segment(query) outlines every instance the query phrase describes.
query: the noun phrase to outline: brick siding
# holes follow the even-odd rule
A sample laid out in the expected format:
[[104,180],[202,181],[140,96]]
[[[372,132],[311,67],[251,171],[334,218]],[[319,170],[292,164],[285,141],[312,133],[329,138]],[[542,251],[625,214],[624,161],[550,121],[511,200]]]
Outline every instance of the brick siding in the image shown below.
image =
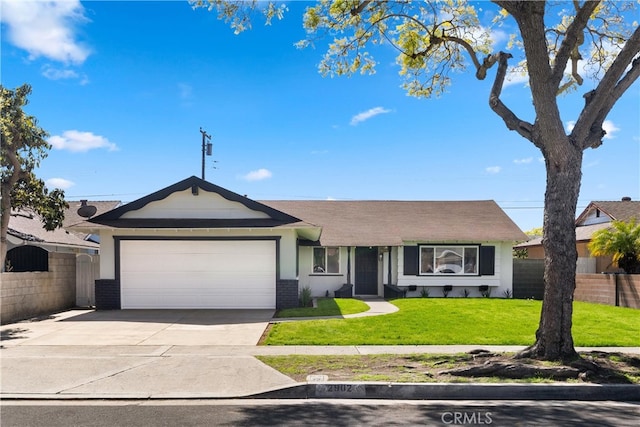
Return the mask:
[[114,279],[99,279],[95,281],[95,290],[96,310],[117,310],[121,309],[120,282]]
[[276,309],[295,308],[299,306],[298,283],[298,280],[291,280],[279,279],[276,284]]

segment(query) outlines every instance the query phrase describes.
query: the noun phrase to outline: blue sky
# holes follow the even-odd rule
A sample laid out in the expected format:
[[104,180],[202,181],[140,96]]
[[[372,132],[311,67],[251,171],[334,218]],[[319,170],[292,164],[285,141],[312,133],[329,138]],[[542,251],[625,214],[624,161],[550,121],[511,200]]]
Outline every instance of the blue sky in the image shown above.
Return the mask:
[[[315,49],[296,49],[294,43],[305,37],[300,18],[306,2],[291,2],[285,19],[267,27],[257,20],[252,30],[238,35],[206,9],[193,10],[186,1],[32,2],[2,0],[1,82],[10,89],[26,82],[34,87],[27,109],[50,134],[53,148],[36,173],[52,187],[64,188],[68,200],[82,199],[131,201],[193,175],[201,175],[201,126],[212,136],[213,156],[206,158],[206,180],[254,199],[495,200],[524,231],[541,225],[546,173],[538,148],[508,129],[487,105],[493,70],[486,81],[478,82],[471,73],[456,75],[450,91],[439,99],[414,99],[403,92],[393,52],[387,47],[372,51],[379,64],[375,76],[323,78],[316,70],[324,50],[320,43]],[[585,151],[579,211],[592,200],[618,200],[625,195],[640,200],[640,88],[636,83],[612,111],[606,124],[608,135],[600,149]],[[525,120],[533,121],[529,91],[522,81],[515,81],[504,89],[503,101]],[[578,92],[561,100],[565,124],[575,120],[583,103],[582,94],[595,86],[588,80]],[[498,46],[507,40],[508,25],[497,34]],[[488,3],[483,4],[487,17],[494,13]]]

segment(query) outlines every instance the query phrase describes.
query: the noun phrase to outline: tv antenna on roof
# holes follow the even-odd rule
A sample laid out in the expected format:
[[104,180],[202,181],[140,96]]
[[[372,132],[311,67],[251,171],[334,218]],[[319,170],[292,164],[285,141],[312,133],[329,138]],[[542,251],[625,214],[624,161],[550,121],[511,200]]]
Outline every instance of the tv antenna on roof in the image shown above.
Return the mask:
[[205,155],[210,156],[212,155],[212,150],[211,135],[207,134],[200,126],[200,132],[202,135],[202,179],[205,180]]

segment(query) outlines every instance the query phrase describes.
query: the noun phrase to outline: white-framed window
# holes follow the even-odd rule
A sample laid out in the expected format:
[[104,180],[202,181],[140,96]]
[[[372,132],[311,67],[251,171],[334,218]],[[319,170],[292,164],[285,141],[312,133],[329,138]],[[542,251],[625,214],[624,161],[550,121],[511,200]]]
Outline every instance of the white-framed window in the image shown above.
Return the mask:
[[435,245],[433,246],[421,245],[419,255],[419,275],[426,275],[453,274],[460,275],[478,275],[479,246],[473,245]]
[[340,251],[338,247],[313,247],[313,274],[340,274]]

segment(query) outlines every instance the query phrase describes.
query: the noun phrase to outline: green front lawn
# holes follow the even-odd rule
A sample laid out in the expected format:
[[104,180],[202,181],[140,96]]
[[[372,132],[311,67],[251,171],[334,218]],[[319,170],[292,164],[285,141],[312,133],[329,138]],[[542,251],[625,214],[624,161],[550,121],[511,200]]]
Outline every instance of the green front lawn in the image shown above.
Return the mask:
[[[538,325],[541,307],[541,301],[492,298],[407,298],[392,301],[401,311],[387,315],[347,319],[309,320],[274,324],[266,340],[265,345],[447,345],[454,344],[487,345],[531,345],[535,340],[535,332]],[[579,302],[574,302],[573,331],[575,346],[640,346],[640,310]]]
[[352,314],[368,311],[370,306],[359,300],[350,298],[319,298],[317,301],[317,307],[284,309],[277,312],[276,317],[281,318],[306,317],[337,316]]

